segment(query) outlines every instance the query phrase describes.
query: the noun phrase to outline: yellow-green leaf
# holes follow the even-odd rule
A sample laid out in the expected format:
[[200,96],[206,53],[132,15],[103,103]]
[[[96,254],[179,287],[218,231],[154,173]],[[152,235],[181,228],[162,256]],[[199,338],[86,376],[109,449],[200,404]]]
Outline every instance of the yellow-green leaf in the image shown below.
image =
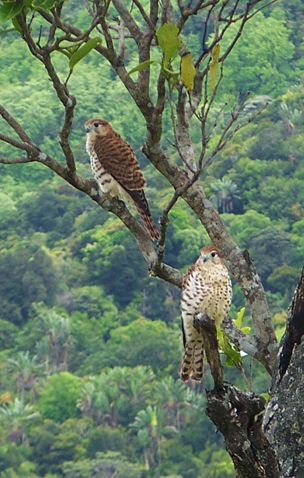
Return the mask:
[[235,325],[239,328],[241,328],[242,324],[242,320],[245,312],[245,307],[244,307],[240,309],[237,314],[237,318],[234,321]]
[[127,75],[131,75],[132,73],[140,71],[147,68],[151,65],[156,62],[159,63],[155,60],[147,60],[139,64],[128,72]]
[[220,50],[220,43],[216,43],[212,49],[211,53],[212,61],[209,68],[210,72],[210,86],[213,92],[214,90],[215,92],[216,79]]
[[165,55],[164,63],[166,67],[170,61],[175,57],[179,50],[182,44],[178,37],[179,33],[179,28],[173,23],[168,22],[164,24],[157,30],[156,34],[158,42],[163,51]]
[[192,91],[194,87],[194,81],[196,74],[196,69],[194,65],[192,55],[191,53],[186,53],[188,54],[183,55],[181,59],[180,72],[180,77],[182,82],[188,91]]
[[19,1],[20,2],[14,1],[9,1],[0,7],[0,24],[4,23],[9,20],[13,18],[20,13],[23,8],[23,3]]
[[57,0],[33,0],[32,4],[31,5],[34,9],[47,11],[54,7],[57,2],[55,1]]
[[261,393],[260,396],[263,397],[266,402],[268,402],[270,398],[270,397],[269,393]]
[[241,330],[244,334],[248,334],[250,332],[251,328],[252,327],[244,326],[246,327],[242,327]]
[[227,335],[219,328],[217,328],[217,336],[219,344],[220,349],[224,352],[226,356],[226,360],[225,364],[228,366],[234,366],[238,368],[240,367],[242,363],[242,359],[240,353],[240,352],[234,344],[230,342],[230,341]]
[[101,38],[97,37],[89,40],[84,44],[80,47],[79,47],[77,51],[71,55],[69,63],[70,70],[74,70],[73,69],[77,63],[85,57],[97,44],[102,42]]
[[150,421],[151,427],[156,427],[157,425],[157,416],[156,411],[157,410],[153,409],[151,415],[151,419]]
[[16,17],[15,16],[12,20],[12,23],[15,29],[21,33],[22,31],[22,29]]

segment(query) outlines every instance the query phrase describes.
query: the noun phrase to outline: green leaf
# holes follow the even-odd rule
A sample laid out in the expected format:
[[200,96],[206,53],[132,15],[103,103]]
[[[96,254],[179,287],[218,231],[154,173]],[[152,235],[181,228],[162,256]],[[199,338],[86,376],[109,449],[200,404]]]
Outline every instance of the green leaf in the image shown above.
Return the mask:
[[268,402],[270,397],[269,393],[261,393],[260,396],[263,397],[266,402]]
[[181,59],[180,70],[181,71],[180,76],[182,82],[188,91],[192,91],[194,87],[194,81],[196,74],[196,69],[193,62],[192,55],[191,53],[186,53],[188,54],[183,55]]
[[83,45],[74,53],[72,54],[69,62],[69,66],[72,71],[73,69],[77,63],[81,60],[98,44],[102,42],[101,38],[97,37],[89,40]]
[[244,307],[240,309],[237,314],[237,318],[234,321],[234,322],[236,326],[236,327],[241,328],[242,324],[242,320],[245,312],[245,307]]
[[23,8],[23,3],[19,1],[16,1],[12,2],[7,2],[3,5],[0,8],[0,24],[4,23],[9,20],[13,18],[20,13]]
[[12,20],[12,23],[15,29],[16,30],[20,32],[18,33],[22,33],[22,29],[16,17],[15,16]]
[[220,47],[220,43],[216,43],[212,49],[211,53],[212,61],[209,68],[210,70],[210,86],[213,92],[214,90],[215,92],[216,77],[219,59]]
[[180,48],[182,44],[178,37],[179,33],[179,28],[174,24],[169,22],[164,24],[157,30],[156,34],[159,45],[162,49],[165,55],[164,63],[166,67],[170,61],[174,58]]
[[139,64],[128,72],[127,75],[130,75],[136,72],[143,70],[147,68],[154,63],[159,63],[158,61],[154,60],[147,60]]
[[240,353],[240,352],[235,345],[231,343],[227,335],[219,328],[217,328],[217,336],[219,344],[220,349],[224,352],[226,356],[226,360],[225,364],[228,366],[234,366],[238,368],[240,368],[240,367],[242,363],[242,359]]
[[31,5],[34,9],[47,11],[54,7],[56,3],[59,3],[55,0],[33,0],[32,5]]
[[251,329],[251,327],[246,326],[244,328],[243,326],[240,330],[245,334],[248,334]]

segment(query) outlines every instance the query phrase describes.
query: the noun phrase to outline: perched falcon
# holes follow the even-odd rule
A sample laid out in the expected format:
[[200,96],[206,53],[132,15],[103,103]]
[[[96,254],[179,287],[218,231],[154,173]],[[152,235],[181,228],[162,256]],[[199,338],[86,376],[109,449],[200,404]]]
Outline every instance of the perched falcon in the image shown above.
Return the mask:
[[228,271],[220,255],[220,251],[214,245],[207,245],[201,249],[200,255],[196,262],[191,266],[185,275],[182,286],[181,305],[182,325],[184,345],[185,349],[180,372],[181,380],[185,382],[190,378],[196,381],[202,381],[203,377],[203,363],[204,347],[203,338],[193,325],[193,321],[196,315],[200,313],[204,313],[215,320],[215,326],[219,326],[229,309],[231,304],[232,294],[232,286]]
[[85,129],[87,136],[86,148],[89,155],[92,169],[95,178],[103,192],[117,198],[135,205],[152,239],[157,240],[159,235],[158,231],[153,221],[143,189],[146,183],[134,152],[130,145],[114,130],[108,121],[92,118],[85,123]]

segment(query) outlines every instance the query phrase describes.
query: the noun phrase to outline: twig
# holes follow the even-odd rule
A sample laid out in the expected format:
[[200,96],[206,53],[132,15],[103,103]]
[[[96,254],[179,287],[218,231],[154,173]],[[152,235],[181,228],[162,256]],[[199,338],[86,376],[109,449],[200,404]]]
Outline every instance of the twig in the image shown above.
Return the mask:
[[0,134],[0,140],[5,142],[19,149],[21,149],[27,151],[28,153],[32,153],[33,149],[31,145],[27,143],[18,141],[13,138],[12,138],[1,133]]
[[26,157],[8,158],[0,157],[0,163],[3,164],[20,164],[32,162],[37,160],[36,159],[28,156]]
[[14,130],[18,135],[22,141],[29,144],[34,145],[34,144],[21,126],[9,113],[1,104],[0,106],[0,113],[3,118]]
[[153,33],[154,35],[155,30],[155,26],[151,21],[147,14],[146,13],[144,8],[139,0],[132,0],[139,10],[144,20],[148,26],[152,34]]
[[175,120],[174,111],[174,109],[172,97],[172,88],[169,84],[169,102],[171,114],[171,118],[173,129],[175,140],[175,144],[180,157],[190,172],[194,174],[196,172],[195,171],[188,161],[188,160],[183,153],[179,143],[177,128]]
[[123,62],[125,53],[125,40],[124,27],[124,23],[121,19],[118,29],[119,36],[118,39],[119,46],[118,53],[118,57],[119,61]]

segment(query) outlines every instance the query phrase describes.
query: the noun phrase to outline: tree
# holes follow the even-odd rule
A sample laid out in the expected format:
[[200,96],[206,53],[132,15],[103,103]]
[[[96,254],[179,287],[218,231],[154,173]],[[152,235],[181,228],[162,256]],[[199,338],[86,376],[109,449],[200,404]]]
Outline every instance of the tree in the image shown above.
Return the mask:
[[37,404],[38,410],[44,418],[52,419],[60,423],[68,419],[78,415],[78,410],[76,404],[80,391],[81,379],[67,372],[61,372],[55,375],[51,375],[41,387]]
[[[116,215],[134,236],[140,251],[149,265],[150,274],[180,287],[183,273],[163,262],[169,213],[173,210],[180,197],[196,215],[212,241],[220,249],[248,302],[253,322],[253,336],[247,336],[228,317],[223,327],[233,343],[261,363],[274,379],[271,399],[264,417],[264,430],[261,426],[266,401],[256,394],[244,392],[223,383],[214,327],[204,323],[199,326],[207,339],[207,355],[215,381],[215,389],[207,394],[207,413],[222,432],[239,477],[278,477],[280,468],[282,478],[289,476],[290,466],[294,475],[303,472],[303,454],[298,431],[291,426],[294,416],[304,417],[297,394],[293,395],[294,383],[303,388],[303,369],[301,337],[304,333],[299,318],[303,312],[303,276],[295,295],[286,333],[279,354],[273,326],[262,283],[248,251],[241,251],[228,232],[218,211],[206,195],[200,180],[201,175],[234,135],[253,118],[239,122],[248,96],[243,93],[224,115],[221,108],[222,128],[219,133],[211,114],[222,81],[226,63],[241,37],[247,38],[244,28],[267,3],[262,0],[246,2],[212,0],[174,6],[170,1],[131,2],[133,9],[129,10],[127,3],[120,0],[87,2],[88,14],[85,28],[80,28],[65,15],[65,2],[53,0],[42,6],[38,1],[4,3],[0,11],[2,20],[11,21],[32,54],[45,69],[57,96],[63,117],[59,133],[61,148],[55,147],[53,157],[47,140],[40,144],[25,124],[21,124],[18,114],[9,114],[9,98],[0,109],[4,127],[0,139],[5,145],[0,163],[28,165],[29,171],[37,174],[37,166],[42,164],[108,211]],[[73,79],[77,77],[78,63],[94,49],[99,56],[101,65],[110,65],[136,105],[146,125],[146,138],[142,149],[151,164],[172,186],[171,197],[163,209],[160,220],[160,238],[156,252],[146,231],[119,200],[107,198],[97,191],[95,182],[84,178],[77,170],[70,135],[76,109],[76,100],[73,94]],[[183,36],[192,27],[200,19],[200,51],[193,49],[183,41]],[[168,113],[171,117],[172,147],[161,143]],[[56,404],[56,392],[49,403],[45,394],[41,398],[41,413],[51,417],[48,403]],[[192,128],[201,138],[197,155],[191,139]],[[254,49],[254,54],[269,41],[268,18],[265,22],[265,40]],[[288,428],[288,441],[284,441],[281,410],[285,410],[284,426]],[[283,74],[266,67],[266,74],[280,79]],[[274,31],[278,25],[283,32],[282,21],[271,22]],[[74,413],[74,403],[66,409],[67,417]],[[149,412],[151,428],[155,421],[152,407]],[[62,58],[57,62],[55,58],[59,51],[69,59]],[[292,371],[299,377],[295,382],[289,381]],[[285,40],[284,49],[290,56],[289,45]],[[67,476],[73,476],[74,471],[67,466]],[[273,195],[273,188],[269,187],[266,194]],[[12,152],[22,151],[20,157]],[[125,54],[127,46],[130,58]]]
[[16,397],[15,400],[8,403],[0,407],[0,421],[6,425],[8,432],[8,436],[10,440],[19,443],[24,443],[27,438],[27,425],[29,421],[33,420],[39,416],[39,412],[34,411],[33,406],[24,403]]
[[37,377],[42,374],[43,364],[37,363],[37,355],[31,358],[28,351],[24,353],[19,352],[14,359],[8,359],[7,368],[8,372],[12,374],[16,382],[17,390],[20,394],[21,402],[25,402],[24,401],[25,390],[30,390],[32,395],[37,393]]

